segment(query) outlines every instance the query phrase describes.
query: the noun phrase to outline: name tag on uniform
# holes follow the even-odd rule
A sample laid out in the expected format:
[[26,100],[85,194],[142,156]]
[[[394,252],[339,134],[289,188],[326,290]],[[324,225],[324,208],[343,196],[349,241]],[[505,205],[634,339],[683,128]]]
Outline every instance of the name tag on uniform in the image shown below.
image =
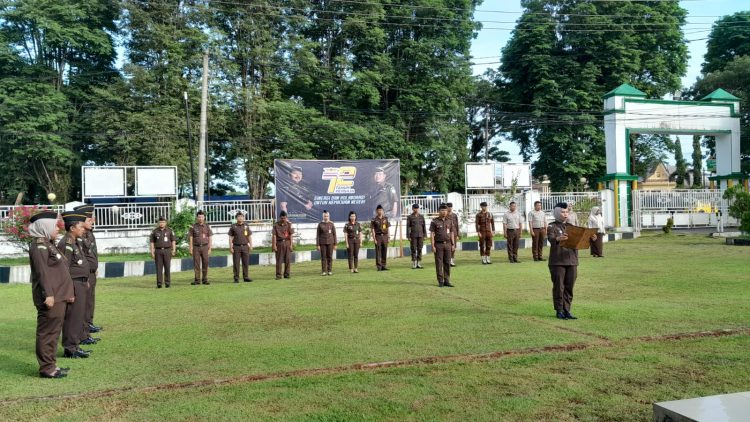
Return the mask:
[[382,224],[382,229],[386,229],[387,228],[385,223]]
[[79,259],[77,262],[78,265],[82,265],[83,261]]
[[331,234],[331,230],[326,231],[329,233],[327,234]]
[[164,242],[168,242],[168,238],[166,235],[164,238]]
[[204,240],[207,236],[206,235],[206,233],[202,233],[202,237]]
[[446,232],[449,233],[450,233],[450,229],[446,229]]
[[244,232],[244,236],[248,237],[246,236],[248,236],[248,232],[246,229]]

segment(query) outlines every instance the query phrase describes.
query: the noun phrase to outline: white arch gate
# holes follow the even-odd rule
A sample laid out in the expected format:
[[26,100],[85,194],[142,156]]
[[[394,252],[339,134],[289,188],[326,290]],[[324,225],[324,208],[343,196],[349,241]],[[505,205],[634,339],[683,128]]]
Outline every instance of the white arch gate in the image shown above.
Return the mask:
[[640,213],[646,205],[633,199],[648,197],[630,194],[637,190],[637,176],[632,174],[630,166],[630,137],[634,134],[666,134],[714,136],[716,140],[716,154],[717,176],[710,179],[718,184],[718,194],[735,183],[747,183],[747,177],[740,172],[740,107],[738,98],[720,88],[699,101],[682,101],[647,99],[645,93],[625,83],[604,96],[604,122],[607,162],[607,174],[601,181],[614,192],[613,210],[615,227],[625,230],[638,230],[643,223]]

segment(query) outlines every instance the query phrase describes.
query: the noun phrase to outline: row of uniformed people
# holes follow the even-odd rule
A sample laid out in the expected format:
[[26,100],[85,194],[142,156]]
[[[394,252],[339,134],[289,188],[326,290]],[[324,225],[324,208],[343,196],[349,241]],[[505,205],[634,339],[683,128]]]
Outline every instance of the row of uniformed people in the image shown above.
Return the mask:
[[87,204],[62,214],[66,234],[57,243],[59,215],[54,211],[43,210],[31,216],[28,231],[32,239],[29,248],[33,301],[37,311],[36,354],[39,365],[39,375],[44,378],[64,378],[69,369],[57,367],[57,345],[61,332],[65,358],[87,358],[92,352],[80,349],[80,344],[96,344],[100,339],[91,337],[89,333],[101,331],[93,322],[95,303],[95,292],[98,257],[93,229],[94,219],[93,206]]

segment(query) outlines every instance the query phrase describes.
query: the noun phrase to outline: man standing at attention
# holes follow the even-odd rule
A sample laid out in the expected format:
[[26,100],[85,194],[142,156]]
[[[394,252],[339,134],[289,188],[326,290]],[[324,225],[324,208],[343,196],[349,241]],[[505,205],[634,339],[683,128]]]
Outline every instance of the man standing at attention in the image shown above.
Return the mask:
[[249,255],[252,250],[252,231],[245,222],[245,215],[241,212],[236,212],[236,224],[231,226],[228,233],[229,239],[230,252],[233,257],[233,275],[234,283],[239,283],[239,267],[242,266],[243,282],[250,282],[252,281],[248,274]]
[[294,231],[288,219],[287,212],[281,211],[279,215],[279,219],[274,225],[272,231],[272,249],[275,253],[276,267],[276,281],[282,278],[282,263],[284,266],[283,277],[289,279],[290,275],[291,256],[293,248],[292,241],[292,236]]
[[197,222],[190,228],[188,241],[190,254],[193,256],[194,270],[194,281],[190,284],[195,285],[201,284],[201,280],[204,285],[210,284],[207,277],[208,271],[209,258],[212,247],[212,230],[205,222],[205,213],[201,210],[196,213]]
[[517,256],[521,231],[522,230],[520,213],[518,213],[516,204],[513,200],[509,205],[509,211],[505,214],[503,218],[505,237],[507,241],[507,249],[509,261],[511,263],[520,263]]
[[491,264],[490,253],[493,243],[493,235],[495,230],[494,219],[493,215],[487,209],[488,205],[486,201],[485,202],[480,203],[481,211],[475,216],[475,227],[479,238],[480,254],[481,255],[483,264]]
[[450,266],[455,267],[455,246],[458,240],[458,236],[460,227],[459,219],[457,214],[453,212],[453,204],[449,202],[446,204],[447,208],[447,218],[451,221],[452,225],[452,229],[451,231],[453,238],[452,240],[454,247],[451,251]]
[[171,260],[176,252],[176,239],[173,231],[167,227],[166,217],[160,216],[158,220],[158,227],[153,230],[150,236],[150,249],[151,257],[155,260],[157,283],[157,288],[161,288],[163,283],[167,289],[171,286]]
[[529,212],[527,218],[528,228],[529,232],[532,237],[532,253],[534,261],[544,261],[543,254],[543,247],[547,240],[547,235],[546,231],[547,227],[546,220],[546,215],[544,211],[542,211],[542,205],[540,201],[534,201],[534,210]]
[[450,262],[451,251],[455,249],[454,237],[452,232],[453,230],[453,223],[448,217],[448,208],[446,204],[441,204],[439,208],[439,216],[433,219],[430,226],[431,238],[431,245],[434,252],[437,279],[439,287],[454,287],[450,280],[450,273],[451,269]]
[[407,237],[410,242],[410,247],[412,262],[412,269],[422,269],[421,261],[422,257],[423,242],[426,232],[426,225],[424,216],[420,214],[420,205],[415,203],[412,207],[413,213],[407,217],[406,228],[407,226]]
[[371,221],[371,230],[375,244],[376,260],[376,266],[378,271],[389,271],[386,266],[387,256],[387,247],[389,239],[389,233],[390,223],[384,213],[383,207],[379,204],[376,208],[376,216]]
[[321,260],[322,276],[332,275],[332,265],[333,251],[335,250],[337,241],[335,225],[330,220],[330,216],[328,211],[324,210],[322,215],[323,219],[318,225],[316,233],[316,247],[319,252],[320,250]]

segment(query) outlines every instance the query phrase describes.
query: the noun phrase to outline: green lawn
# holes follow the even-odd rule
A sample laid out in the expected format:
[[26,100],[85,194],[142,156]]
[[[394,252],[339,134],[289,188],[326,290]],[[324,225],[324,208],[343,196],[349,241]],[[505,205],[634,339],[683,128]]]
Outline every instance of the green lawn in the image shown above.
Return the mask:
[[[107,279],[98,284],[97,323],[106,327],[91,359],[69,361],[61,358],[59,363],[72,369],[65,380],[36,379],[37,364],[33,354],[35,314],[28,285],[0,286],[0,331],[4,340],[0,351],[0,420],[215,420],[219,419],[338,420],[650,420],[652,402],[750,390],[750,305],[750,248],[723,245],[723,240],[697,236],[651,236],[605,244],[605,259],[593,259],[582,253],[573,311],[581,319],[561,322],[553,317],[547,265],[530,261],[530,250],[521,251],[523,264],[511,266],[498,250],[492,266],[482,266],[476,252],[460,252],[453,278],[456,289],[437,289],[431,255],[426,258],[426,270],[410,270],[408,259],[391,260],[392,272],[375,272],[373,261],[363,261],[361,274],[348,274],[345,261],[334,262],[334,277],[320,277],[318,262],[294,265],[292,280],[274,281],[272,267],[251,267],[255,283],[232,284],[231,269],[211,269],[211,286],[189,286],[193,273],[176,274],[171,289],[156,289],[153,278]],[[671,338],[672,334],[725,330],[734,330],[717,336]],[[362,368],[357,364],[397,361],[386,368]]]

